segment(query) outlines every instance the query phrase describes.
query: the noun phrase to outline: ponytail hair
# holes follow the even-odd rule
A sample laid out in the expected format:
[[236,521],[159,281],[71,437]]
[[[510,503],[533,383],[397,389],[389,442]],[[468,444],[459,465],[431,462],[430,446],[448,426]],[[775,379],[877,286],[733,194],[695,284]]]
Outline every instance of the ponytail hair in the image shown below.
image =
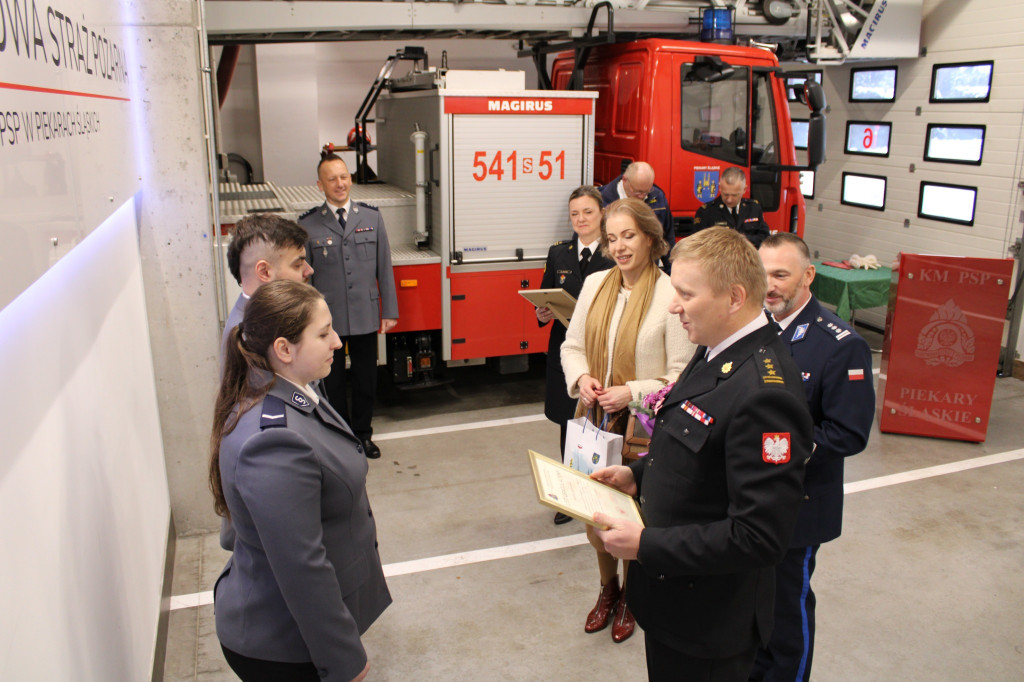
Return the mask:
[[269,358],[274,341],[281,337],[292,343],[298,343],[306,327],[310,324],[318,302],[324,299],[312,286],[297,282],[281,280],[262,285],[249,300],[241,323],[229,332],[220,387],[216,398],[210,448],[209,485],[214,498],[214,509],[219,516],[230,518],[223,491],[219,465],[221,440],[233,430],[241,416],[264,399],[274,382],[274,374]]

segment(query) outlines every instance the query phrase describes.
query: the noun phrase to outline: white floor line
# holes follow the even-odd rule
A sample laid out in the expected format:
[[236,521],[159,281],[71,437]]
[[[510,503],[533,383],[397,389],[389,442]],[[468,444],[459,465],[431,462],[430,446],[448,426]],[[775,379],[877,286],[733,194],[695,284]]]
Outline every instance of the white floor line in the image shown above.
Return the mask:
[[[587,544],[586,534],[579,534],[517,544],[451,554],[390,564],[383,566],[385,577],[392,577],[527,555]],[[844,485],[844,493],[851,494],[969,470],[1024,459],[1024,448],[1005,452],[848,483]],[[212,591],[170,597],[170,610],[198,607],[214,603]],[[513,420],[494,420],[505,424]],[[515,418],[521,420],[532,420],[532,418]]]
[[376,442],[405,438],[433,435],[500,426],[512,425],[546,420],[546,417],[542,414],[490,420],[411,430],[388,433],[374,434],[373,439]]

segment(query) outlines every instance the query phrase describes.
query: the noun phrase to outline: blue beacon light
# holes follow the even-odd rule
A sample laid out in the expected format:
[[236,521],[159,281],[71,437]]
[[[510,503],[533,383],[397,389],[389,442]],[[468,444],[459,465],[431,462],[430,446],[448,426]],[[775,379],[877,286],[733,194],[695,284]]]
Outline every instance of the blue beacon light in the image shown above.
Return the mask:
[[734,35],[732,23],[732,8],[728,9],[704,9],[701,18],[702,27],[700,35],[701,40],[705,42],[732,42]]

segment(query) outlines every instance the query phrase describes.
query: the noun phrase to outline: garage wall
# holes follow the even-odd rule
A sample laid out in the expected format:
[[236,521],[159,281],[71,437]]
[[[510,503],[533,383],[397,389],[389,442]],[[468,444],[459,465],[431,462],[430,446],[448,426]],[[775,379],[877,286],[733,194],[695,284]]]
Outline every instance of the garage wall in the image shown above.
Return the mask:
[[[808,218],[805,236],[810,246],[824,258],[846,258],[853,254],[874,254],[887,265],[902,251],[996,258],[1007,257],[1007,248],[1022,235],[1021,208],[1021,145],[1024,138],[1024,89],[1020,78],[1024,65],[1024,4],[984,0],[925,0],[921,43],[927,54],[919,59],[874,62],[825,67],[824,87],[831,108],[828,118],[828,162],[819,169],[815,198],[808,201]],[[932,64],[983,60],[995,61],[991,97],[989,103],[929,104]],[[923,161],[927,123],[986,124],[987,130],[981,167]],[[979,187],[974,226],[969,227],[917,217],[919,184],[923,180]],[[898,65],[896,102],[892,103],[849,103],[850,69],[868,65]],[[878,158],[843,154],[847,120],[883,121],[893,123],[890,157]],[[886,208],[884,212],[840,204],[841,184],[843,170],[888,177]],[[864,321],[883,326],[884,312],[865,310]],[[801,104],[792,105],[794,116],[807,118]]]

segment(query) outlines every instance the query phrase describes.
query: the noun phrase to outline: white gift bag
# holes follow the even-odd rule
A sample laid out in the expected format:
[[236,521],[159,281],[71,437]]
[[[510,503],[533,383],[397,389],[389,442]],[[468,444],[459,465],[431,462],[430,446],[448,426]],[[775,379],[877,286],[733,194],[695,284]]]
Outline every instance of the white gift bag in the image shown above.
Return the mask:
[[[622,464],[622,456],[623,436],[605,431],[592,423],[584,416],[567,421],[565,448],[563,455],[563,464],[588,475],[594,471],[609,466]],[[602,428],[607,424],[607,416],[601,423]]]

